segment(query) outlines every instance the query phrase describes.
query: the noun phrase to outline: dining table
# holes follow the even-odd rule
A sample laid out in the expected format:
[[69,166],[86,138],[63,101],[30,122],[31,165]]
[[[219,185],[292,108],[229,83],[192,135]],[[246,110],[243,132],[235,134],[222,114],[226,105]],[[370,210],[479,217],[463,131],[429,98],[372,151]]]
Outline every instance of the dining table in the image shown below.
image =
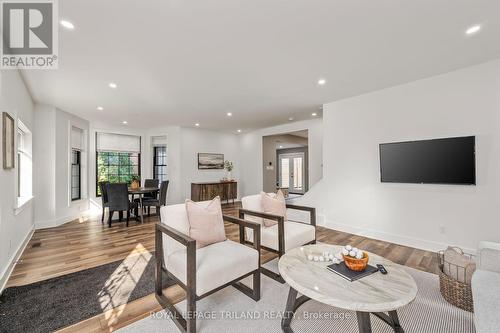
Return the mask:
[[128,193],[132,196],[131,200],[133,203],[134,199],[134,196],[137,195],[139,196],[139,207],[138,211],[140,216],[141,223],[143,223],[143,198],[144,194],[150,193],[151,194],[156,194],[159,190],[159,188],[155,187],[141,187],[135,188],[129,187],[128,189]]

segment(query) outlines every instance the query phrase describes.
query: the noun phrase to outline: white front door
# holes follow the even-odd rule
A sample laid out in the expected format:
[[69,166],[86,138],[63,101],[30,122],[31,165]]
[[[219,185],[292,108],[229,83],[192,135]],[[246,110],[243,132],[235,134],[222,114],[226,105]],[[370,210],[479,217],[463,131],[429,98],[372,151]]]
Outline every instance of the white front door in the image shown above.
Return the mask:
[[279,155],[279,188],[288,188],[289,193],[304,194],[305,190],[305,169],[304,171],[305,163],[305,155],[302,151],[298,153],[288,153]]

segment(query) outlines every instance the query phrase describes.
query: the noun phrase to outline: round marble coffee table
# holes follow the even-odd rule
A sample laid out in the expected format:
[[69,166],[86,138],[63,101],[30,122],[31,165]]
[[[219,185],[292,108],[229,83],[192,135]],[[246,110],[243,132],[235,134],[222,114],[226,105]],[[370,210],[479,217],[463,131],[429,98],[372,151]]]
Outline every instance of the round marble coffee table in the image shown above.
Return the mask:
[[[417,293],[417,287],[413,278],[398,265],[377,255],[369,253],[369,265],[383,264],[389,274],[384,275],[377,272],[356,281],[351,282],[325,268],[332,262],[312,262],[307,259],[308,254],[314,254],[319,255],[326,251],[333,253],[339,252],[342,247],[338,246],[322,244],[302,246],[291,250],[281,257],[278,264],[280,274],[286,282],[291,286],[282,323],[282,330],[287,333],[293,332],[290,326],[293,314],[302,304],[311,299],[328,305],[347,310],[356,311],[359,330],[362,333],[372,332],[371,328],[370,313],[374,314],[388,324],[398,333],[404,332],[400,324],[397,313],[397,309],[413,301]],[[297,293],[301,293],[301,297],[297,298]]]

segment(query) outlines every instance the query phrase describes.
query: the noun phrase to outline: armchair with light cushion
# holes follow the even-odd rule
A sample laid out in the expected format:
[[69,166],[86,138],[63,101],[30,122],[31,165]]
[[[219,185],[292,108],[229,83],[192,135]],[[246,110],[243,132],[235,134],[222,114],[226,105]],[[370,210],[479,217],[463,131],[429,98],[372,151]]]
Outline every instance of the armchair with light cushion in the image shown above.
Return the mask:
[[[258,223],[261,227],[260,232],[261,248],[277,254],[280,257],[288,250],[305,245],[316,243],[316,213],[315,208],[290,204],[286,204],[287,211],[291,209],[309,212],[309,217],[310,223],[297,221],[285,220],[285,216],[276,215],[262,212],[261,195],[251,195],[242,198],[242,209],[239,210],[239,218]],[[240,226],[240,243],[250,243],[253,236],[253,230]],[[266,268],[261,267],[261,272],[279,282],[284,283],[284,281],[280,275]],[[267,227],[264,224],[264,219],[277,221],[277,224]]]
[[500,304],[500,243],[488,242],[480,242],[477,254],[477,268],[472,277],[471,283],[474,306],[474,320],[477,333],[486,333],[497,332],[500,325],[500,318],[499,314]]
[[[224,221],[236,224],[241,228],[248,228],[254,231],[253,248],[227,239],[223,241],[211,244],[197,249],[196,240],[188,236],[190,229],[186,203],[161,207],[160,212],[161,222],[156,225],[155,239],[156,247],[156,296],[161,305],[169,311],[175,323],[181,331],[191,333],[196,332],[196,301],[201,299],[219,290],[231,285],[256,301],[260,300],[260,225],[256,223],[229,216],[223,216]],[[162,277],[164,273],[175,281],[186,291],[187,311],[187,318],[183,317],[175,307],[171,304],[163,293]],[[253,274],[253,284],[252,289],[238,281]],[[196,204],[207,205],[211,202],[202,202]]]

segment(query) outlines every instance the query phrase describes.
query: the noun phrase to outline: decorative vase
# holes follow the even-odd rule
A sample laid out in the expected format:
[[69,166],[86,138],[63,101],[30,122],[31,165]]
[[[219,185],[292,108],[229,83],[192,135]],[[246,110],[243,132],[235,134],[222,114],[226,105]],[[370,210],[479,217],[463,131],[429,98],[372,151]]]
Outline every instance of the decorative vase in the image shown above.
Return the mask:
[[134,189],[138,189],[140,186],[140,182],[136,180],[133,180],[131,183],[131,188]]
[[231,181],[232,179],[231,171],[227,171],[227,176],[226,177],[228,181]]

